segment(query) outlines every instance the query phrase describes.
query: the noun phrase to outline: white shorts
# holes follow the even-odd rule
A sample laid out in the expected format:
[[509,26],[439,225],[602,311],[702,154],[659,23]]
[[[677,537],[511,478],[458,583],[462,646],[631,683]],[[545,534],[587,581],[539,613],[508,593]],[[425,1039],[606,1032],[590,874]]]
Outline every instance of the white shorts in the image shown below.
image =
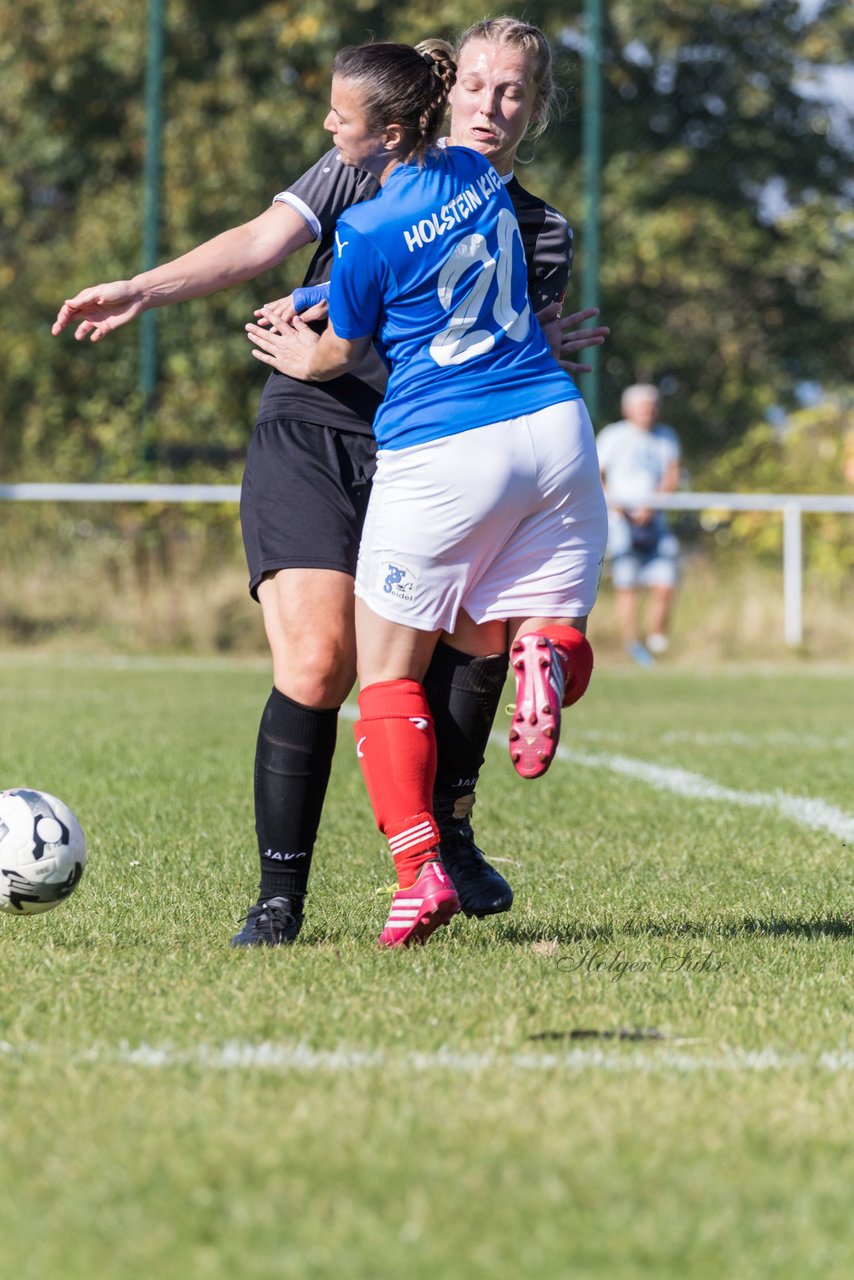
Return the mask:
[[538,412],[399,450],[380,450],[358,560],[355,593],[383,618],[421,630],[454,629],[461,608],[476,622],[519,617],[569,617],[587,615],[596,599],[607,537],[607,516],[592,428],[583,400],[559,402]]
[[657,553],[645,556],[630,553],[614,558],[611,563],[611,577],[614,587],[619,590],[629,590],[649,587],[676,588],[679,580],[678,547],[677,539],[671,537]]
[[613,510],[610,514],[607,554],[610,561],[611,577],[614,587],[619,590],[630,590],[645,587],[676,588],[679,575],[679,542],[670,530],[665,517],[656,513],[649,528],[649,544],[637,546],[633,542],[631,526],[624,516]]

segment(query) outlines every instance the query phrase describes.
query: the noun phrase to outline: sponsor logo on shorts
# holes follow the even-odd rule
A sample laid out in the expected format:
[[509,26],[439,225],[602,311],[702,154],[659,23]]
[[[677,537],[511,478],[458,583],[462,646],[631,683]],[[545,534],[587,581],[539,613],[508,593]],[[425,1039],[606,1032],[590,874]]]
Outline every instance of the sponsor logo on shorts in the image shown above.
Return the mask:
[[387,561],[382,561],[379,567],[379,585],[383,593],[401,602],[412,602],[415,597],[415,589],[418,575],[402,565]]

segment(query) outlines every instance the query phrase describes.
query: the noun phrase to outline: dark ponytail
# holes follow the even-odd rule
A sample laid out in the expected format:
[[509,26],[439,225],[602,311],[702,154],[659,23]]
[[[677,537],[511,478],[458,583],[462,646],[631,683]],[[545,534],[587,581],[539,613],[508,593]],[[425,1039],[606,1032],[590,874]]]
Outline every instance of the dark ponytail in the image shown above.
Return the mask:
[[337,54],[333,63],[332,74],[358,86],[367,129],[373,133],[395,123],[402,127],[409,147],[408,157],[422,161],[426,152],[437,141],[447,109],[448,96],[456,78],[456,67],[446,42],[430,41],[416,49],[409,45],[387,42],[374,43],[345,49]]

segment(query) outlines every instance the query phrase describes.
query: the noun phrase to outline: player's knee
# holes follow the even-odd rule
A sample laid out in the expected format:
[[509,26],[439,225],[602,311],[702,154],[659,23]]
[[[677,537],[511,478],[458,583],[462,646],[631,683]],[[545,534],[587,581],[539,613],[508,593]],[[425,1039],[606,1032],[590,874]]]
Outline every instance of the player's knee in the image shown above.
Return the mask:
[[348,695],[355,681],[355,654],[349,644],[339,638],[311,636],[300,641],[278,647],[273,651],[274,682],[277,689],[288,697],[305,706],[328,708],[339,706]]

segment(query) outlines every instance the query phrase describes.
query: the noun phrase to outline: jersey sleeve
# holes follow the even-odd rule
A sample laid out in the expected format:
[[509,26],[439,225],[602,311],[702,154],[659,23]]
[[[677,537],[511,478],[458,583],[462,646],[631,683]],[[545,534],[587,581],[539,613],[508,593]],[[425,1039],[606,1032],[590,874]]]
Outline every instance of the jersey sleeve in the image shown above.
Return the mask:
[[342,163],[338,150],[333,148],[322,156],[317,162],[286,189],[277,194],[272,201],[289,204],[302,216],[318,241],[333,230],[339,217],[351,205],[374,195],[379,188],[375,179],[364,171]]
[[535,250],[528,264],[528,290],[536,312],[550,303],[562,301],[568,285],[573,261],[573,233],[566,220],[554,210],[547,207],[547,215],[542,229],[537,237]]
[[563,215],[524,188],[514,175],[507,184],[507,189],[519,223],[528,271],[528,291],[534,311],[539,311],[549,304],[562,301],[569,282],[573,258],[573,233]]
[[335,256],[332,271],[330,291],[329,318],[337,335],[348,340],[376,334],[380,326],[382,315],[382,303],[388,278],[388,267],[371,242],[345,221],[340,219],[335,234]]

